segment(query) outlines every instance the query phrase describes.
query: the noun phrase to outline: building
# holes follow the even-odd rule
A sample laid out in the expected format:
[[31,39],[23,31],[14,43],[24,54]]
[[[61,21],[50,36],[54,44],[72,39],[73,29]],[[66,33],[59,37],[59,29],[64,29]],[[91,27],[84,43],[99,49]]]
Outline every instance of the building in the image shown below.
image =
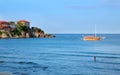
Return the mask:
[[10,24],[9,26],[9,22],[5,21],[0,21],[0,30],[10,31],[11,29]]
[[30,27],[30,22],[25,20],[21,20],[17,21],[17,24],[21,24],[19,25]]
[[15,27],[15,22],[13,21],[9,21],[9,25],[13,30]]
[[7,21],[0,20],[0,30],[10,31],[15,29],[14,28],[16,27],[16,23],[17,24],[24,26],[30,27],[30,22],[25,20],[20,20],[16,22],[12,21],[7,22]]
[[2,29],[8,26],[10,24],[8,22],[4,21],[0,21],[0,29]]

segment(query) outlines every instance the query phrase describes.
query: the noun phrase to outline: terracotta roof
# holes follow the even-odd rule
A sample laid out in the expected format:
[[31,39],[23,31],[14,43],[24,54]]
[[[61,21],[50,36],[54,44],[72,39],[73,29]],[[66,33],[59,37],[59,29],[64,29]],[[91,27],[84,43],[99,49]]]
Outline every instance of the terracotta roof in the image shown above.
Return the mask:
[[0,23],[6,22],[5,23],[8,21],[0,20]]
[[28,22],[30,21],[22,20],[20,20],[18,21],[16,22]]

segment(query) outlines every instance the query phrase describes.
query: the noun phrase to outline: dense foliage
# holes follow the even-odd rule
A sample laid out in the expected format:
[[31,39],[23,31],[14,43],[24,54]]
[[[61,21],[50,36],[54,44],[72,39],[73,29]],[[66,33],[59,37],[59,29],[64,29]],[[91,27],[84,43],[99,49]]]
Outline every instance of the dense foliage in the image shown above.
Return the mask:
[[3,29],[5,30],[0,30],[0,38],[35,38],[44,37],[42,38],[51,37],[55,37],[49,34],[45,34],[43,30],[37,27],[32,27],[30,28],[29,26],[21,24],[20,23],[16,24],[15,23],[11,21],[9,24],[12,25],[10,24],[14,25],[10,28],[12,29],[7,30]]
[[39,28],[35,27],[30,28],[35,32],[39,32],[44,33],[44,31]]
[[2,33],[0,30],[0,35],[1,37]]
[[28,33],[27,32],[29,33],[29,31],[33,30],[31,31],[39,33],[44,33],[44,31],[39,28],[35,27],[33,27],[30,29],[29,27],[18,24],[17,23],[14,29],[14,30],[11,31],[12,36],[16,35],[20,36],[21,35],[21,31],[22,32]]

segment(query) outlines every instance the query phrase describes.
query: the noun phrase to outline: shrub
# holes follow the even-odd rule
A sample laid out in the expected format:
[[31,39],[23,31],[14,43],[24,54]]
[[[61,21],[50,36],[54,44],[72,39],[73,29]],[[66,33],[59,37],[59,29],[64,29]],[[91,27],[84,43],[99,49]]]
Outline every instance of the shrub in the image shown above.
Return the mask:
[[1,37],[2,33],[0,30],[0,35]]

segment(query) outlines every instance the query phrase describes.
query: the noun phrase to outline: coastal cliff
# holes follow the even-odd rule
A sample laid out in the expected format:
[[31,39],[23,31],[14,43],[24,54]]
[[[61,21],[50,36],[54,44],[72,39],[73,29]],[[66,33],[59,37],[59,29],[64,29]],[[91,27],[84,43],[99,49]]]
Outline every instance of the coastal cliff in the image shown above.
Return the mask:
[[[0,38],[51,38],[56,37],[54,35],[50,34],[45,34],[43,30],[37,27],[31,27],[30,29],[29,22],[25,21],[22,20],[22,21],[17,22],[16,24],[13,22],[7,23],[9,22],[2,22],[4,21],[0,22],[1,26],[0,24]],[[12,25],[12,26],[9,25],[13,24]]]
[[18,27],[17,27],[14,29],[10,31],[0,30],[0,38],[51,38],[56,37],[51,34],[45,34],[44,31],[39,28],[35,27],[30,28],[25,26],[20,26]]

